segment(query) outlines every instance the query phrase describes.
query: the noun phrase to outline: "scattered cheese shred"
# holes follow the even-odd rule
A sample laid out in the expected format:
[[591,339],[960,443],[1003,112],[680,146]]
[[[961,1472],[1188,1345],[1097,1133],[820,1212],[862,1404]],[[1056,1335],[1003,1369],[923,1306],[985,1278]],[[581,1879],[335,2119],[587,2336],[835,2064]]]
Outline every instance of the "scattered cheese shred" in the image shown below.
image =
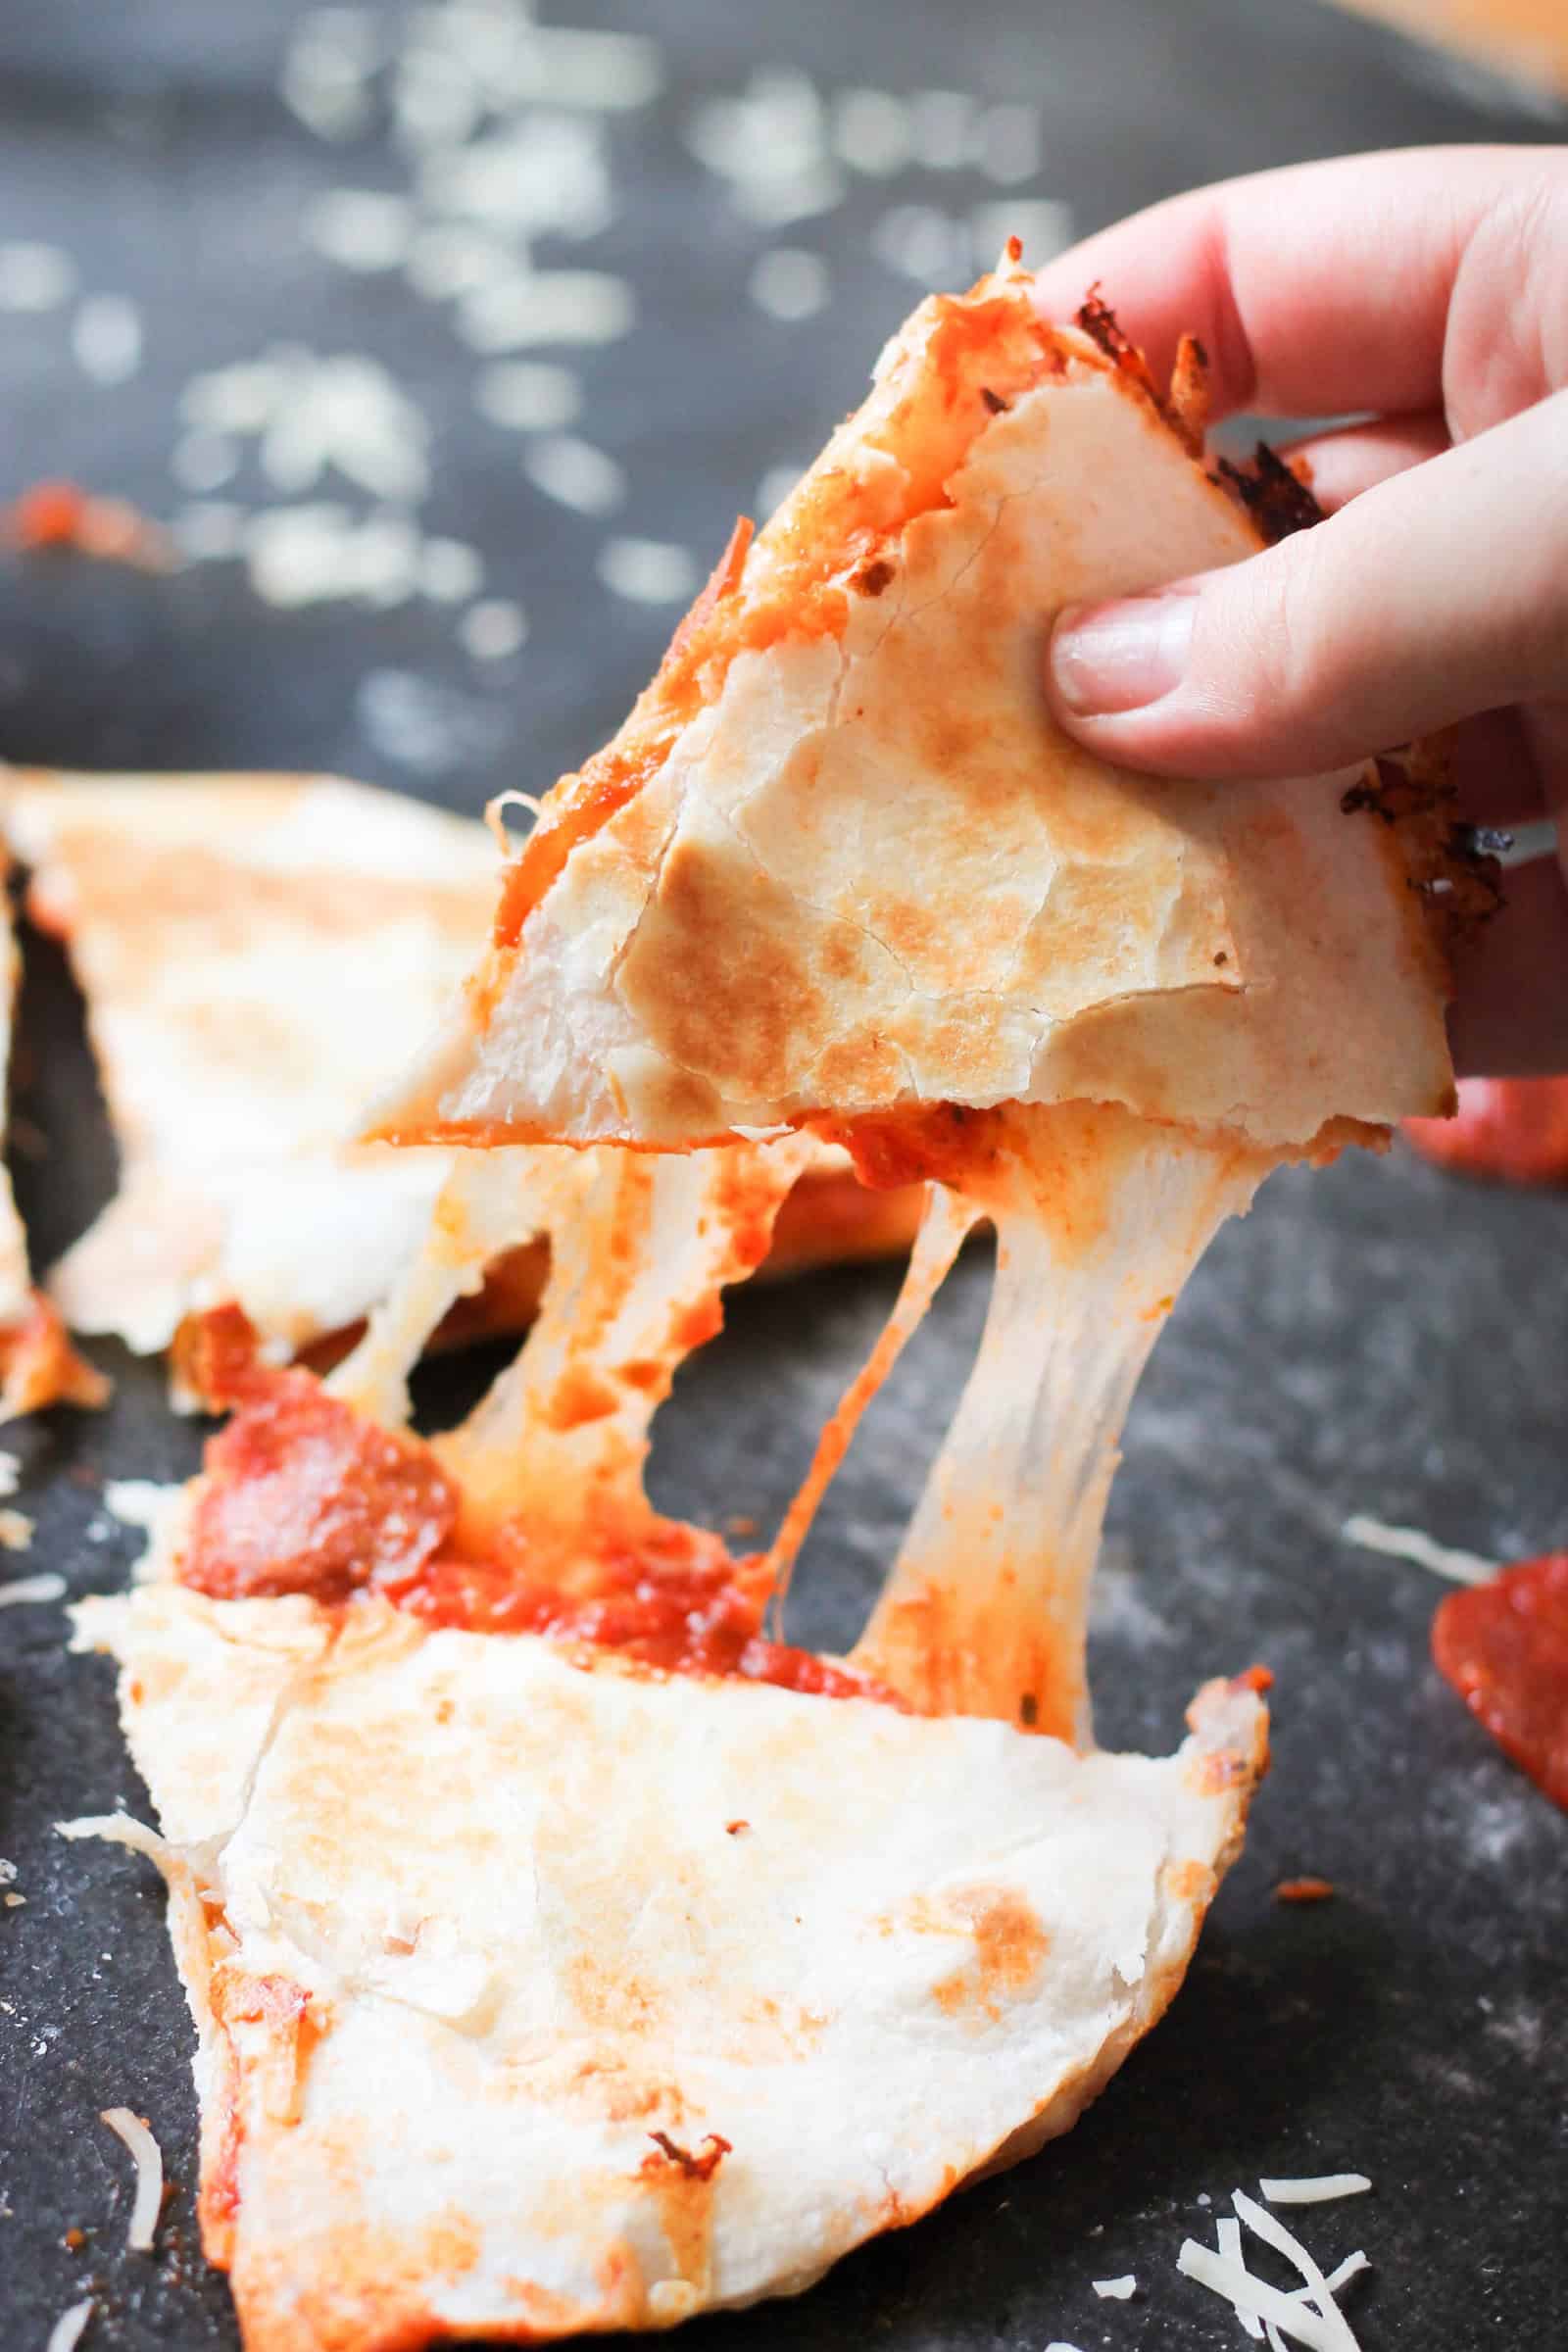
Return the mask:
[[15,1508],[3,1507],[0,1511],[0,1547],[15,1551],[26,1550],[31,1544],[35,1523],[30,1516]]
[[[1188,2238],[1178,2256],[1178,2270],[1229,2302],[1246,2333],[1254,2341],[1266,2339],[1270,2352],[1288,2352],[1289,2342],[1308,2346],[1308,2352],[1358,2352],[1357,2341],[1334,2298],[1343,2286],[1370,2266],[1359,2248],[1327,2275],[1283,2223],[1239,2189],[1232,2193],[1233,2216],[1216,2217],[1216,2247],[1212,2249]],[[1304,2283],[1287,2292],[1254,2276],[1246,2266],[1243,2224],[1299,2273]],[[1297,2201],[1314,2201],[1333,2195],[1357,2193],[1371,2184],[1362,2175],[1346,2175],[1263,2184],[1265,2194],[1278,2187],[1290,2192],[1312,2191],[1312,2196],[1297,2195]]]
[[[1216,2219],[1216,2233],[1219,2253],[1225,2260],[1245,2269],[1246,2265],[1240,2222],[1233,2216],[1221,2216]],[[1248,2336],[1255,2341],[1263,2341],[1263,2326],[1253,2313],[1238,2311],[1238,2318]]]
[[1136,2275],[1129,2274],[1113,2278],[1092,2280],[1095,2293],[1102,2299],[1128,2300],[1135,2294],[1137,2285]]
[[1244,2266],[1227,2261],[1215,2250],[1188,2238],[1179,2250],[1178,2269],[1185,2275],[1230,2303],[1240,2318],[1270,2319],[1284,2335],[1313,2352],[1359,2352],[1354,2339],[1337,2309],[1332,2322],[1298,2298],[1252,2276]]
[[1289,2179],[1263,2179],[1259,2183],[1261,2195],[1271,2204],[1305,2204],[1327,2201],[1367,2192],[1372,2186],[1370,2179],[1363,2175],[1349,2172],[1325,2176]]
[[100,1839],[141,1853],[163,1870],[172,1866],[174,1850],[153,1828],[122,1812],[102,1816],[84,1816],[55,1823],[55,1833],[70,1840]]
[[136,2171],[135,2190],[127,2234],[127,2251],[151,2252],[163,2199],[164,2179],[161,2149],[146,2124],[125,2107],[103,2110],[99,2119],[119,2136],[131,2155]]
[[1420,1530],[1389,1524],[1364,1514],[1355,1514],[1346,1521],[1340,1532],[1344,1541],[1361,1548],[1409,1561],[1456,1584],[1471,1585],[1489,1582],[1496,1575],[1499,1564],[1465,1550],[1443,1545]]
[[74,2352],[94,2313],[94,2303],[90,2297],[72,2306],[62,2313],[54,2324],[47,2341],[46,2352]]
[[65,1596],[67,1589],[63,1576],[51,1572],[21,1579],[0,1586],[0,1607],[29,1603],[43,1603],[57,1601]]

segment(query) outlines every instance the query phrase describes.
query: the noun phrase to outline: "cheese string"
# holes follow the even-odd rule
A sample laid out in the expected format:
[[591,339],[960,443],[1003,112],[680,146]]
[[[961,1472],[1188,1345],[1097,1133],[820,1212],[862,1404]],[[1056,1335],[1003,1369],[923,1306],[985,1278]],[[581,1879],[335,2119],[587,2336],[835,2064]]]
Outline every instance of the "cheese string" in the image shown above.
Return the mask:
[[868,1405],[888,1378],[909,1338],[923,1319],[964,1241],[984,1214],[980,1206],[938,1184],[928,1186],[922,1216],[898,1298],[866,1362],[847,1388],[821,1433],[808,1473],[790,1505],[767,1553],[769,1630],[775,1640],[783,1640],[783,1612],[793,1569],[825,1492],[842,1461]]

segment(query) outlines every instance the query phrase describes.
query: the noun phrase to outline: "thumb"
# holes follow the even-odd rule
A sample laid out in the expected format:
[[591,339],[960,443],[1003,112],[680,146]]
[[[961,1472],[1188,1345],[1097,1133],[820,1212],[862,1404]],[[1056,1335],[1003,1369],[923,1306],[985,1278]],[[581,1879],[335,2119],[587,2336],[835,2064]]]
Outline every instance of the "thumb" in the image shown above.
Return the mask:
[[1127,767],[1199,776],[1279,776],[1336,767],[1486,710],[1563,691],[1568,684],[1568,392],[1560,392],[1501,424],[1371,489],[1325,522],[1243,563],[1137,597],[1067,610],[1054,627],[1047,660],[1048,696],[1059,724],[1097,754]]

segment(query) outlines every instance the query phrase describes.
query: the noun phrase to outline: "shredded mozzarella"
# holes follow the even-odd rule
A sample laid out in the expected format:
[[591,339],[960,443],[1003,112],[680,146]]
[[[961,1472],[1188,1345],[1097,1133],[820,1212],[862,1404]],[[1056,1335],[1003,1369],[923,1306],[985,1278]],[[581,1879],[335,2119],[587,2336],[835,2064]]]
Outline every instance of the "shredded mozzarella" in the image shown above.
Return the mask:
[[[1216,2218],[1216,2250],[1188,2239],[1177,2258],[1180,2271],[1230,2302],[1242,2327],[1254,2341],[1266,2339],[1270,2352],[1288,2352],[1288,2341],[1305,2345],[1313,2352],[1357,2352],[1356,2340],[1334,2298],[1342,2287],[1369,2267],[1365,2253],[1357,2249],[1326,2276],[1305,2247],[1273,2216],[1240,2190],[1233,2192],[1234,2215]],[[1297,2269],[1304,2283],[1286,2292],[1255,2277],[1247,2268],[1242,2231],[1243,2224]],[[1356,2184],[1343,2194],[1370,2185],[1361,2175],[1325,2177]],[[1319,2182],[1290,2182],[1273,2185],[1319,2187]]]
[[91,379],[106,386],[118,385],[132,376],[142,364],[143,336],[140,312],[127,297],[106,294],[89,296],[80,304],[72,327],[72,347],[78,366]]
[[167,1841],[152,1828],[123,1813],[117,1813],[105,1816],[86,1816],[54,1823],[56,1833],[69,1840],[97,1839],[121,1845],[144,1855],[167,1873],[172,1858],[172,1850]]
[[35,1523],[29,1515],[13,1508],[0,1508],[0,1547],[14,1551],[21,1551],[29,1548],[32,1541]]
[[1137,2285],[1136,2275],[1128,2274],[1117,2278],[1091,2281],[1095,2292],[1101,2299],[1128,2300],[1135,2294]]
[[475,661],[505,660],[520,650],[527,638],[528,624],[523,609],[512,599],[485,599],[475,604],[464,614],[459,626],[459,635],[466,651]]
[[55,2322],[47,2341],[46,2352],[74,2352],[94,2313],[95,2307],[92,2298],[86,2298],[64,2311]]
[[57,1573],[43,1573],[0,1586],[0,1607],[28,1603],[44,1603],[58,1601],[64,1597],[67,1590],[64,1578]]
[[1365,1514],[1354,1514],[1344,1523],[1341,1539],[1361,1548],[1409,1561],[1461,1586],[1490,1582],[1497,1574],[1499,1564],[1465,1550],[1443,1545],[1420,1530],[1388,1524]]
[[611,538],[601,550],[597,566],[601,580],[611,592],[628,601],[659,605],[688,600],[698,584],[698,569],[690,554],[677,544],[638,538]]
[[162,2156],[157,2142],[146,2124],[125,2107],[103,2110],[99,2119],[124,2143],[135,2165],[135,2190],[127,2234],[127,2251],[151,2252],[162,2205],[164,2181]]
[[795,322],[816,314],[829,300],[830,282],[828,267],[819,255],[797,248],[778,247],[761,255],[753,270],[748,290],[754,303],[768,315],[784,322]]
[[[1233,2215],[1219,2217],[1216,2221],[1216,2233],[1219,2253],[1226,2260],[1245,2270],[1246,2266],[1240,2222]],[[1248,2336],[1255,2341],[1263,2341],[1264,2328],[1254,2313],[1239,2310],[1237,2316]]]
[[1367,2176],[1349,2172],[1326,2176],[1261,2180],[1259,2185],[1262,2196],[1269,2204],[1303,2204],[1327,2201],[1366,2192],[1373,2185]]
[[1188,2238],[1180,2249],[1177,2269],[1230,2303],[1238,2315],[1271,2320],[1283,2334],[1313,2352],[1359,2352],[1354,2339],[1336,2308],[1332,2321],[1290,2294],[1252,2276],[1244,2266],[1227,2261],[1215,2250]]
[[70,256],[58,248],[44,244],[13,241],[0,244],[0,312],[36,313],[57,308],[72,296],[76,282],[75,267]]
[[561,434],[537,439],[523,458],[523,470],[537,489],[562,505],[588,515],[604,516],[623,503],[627,486],[623,467],[610,454],[575,436]]

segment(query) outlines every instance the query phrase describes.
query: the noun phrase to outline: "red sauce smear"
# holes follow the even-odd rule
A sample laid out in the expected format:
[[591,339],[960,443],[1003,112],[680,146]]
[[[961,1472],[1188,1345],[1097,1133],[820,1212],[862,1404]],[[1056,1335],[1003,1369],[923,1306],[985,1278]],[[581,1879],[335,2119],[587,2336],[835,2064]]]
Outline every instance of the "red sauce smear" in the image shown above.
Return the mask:
[[158,570],[170,568],[173,552],[166,535],[125,501],[93,495],[67,480],[42,481],[24,491],[3,515],[3,528],[11,543],[24,552],[51,549],[72,551],[96,561],[124,564],[139,569]]
[[746,1574],[751,1563],[712,1555],[682,1567],[651,1551],[613,1552],[595,1567],[595,1589],[585,1595],[522,1578],[507,1560],[439,1553],[402,1574],[376,1576],[376,1591],[432,1626],[497,1634],[529,1634],[601,1646],[662,1671],[735,1676],[820,1696],[889,1696],[867,1678],[761,1635],[764,1594]]
[[860,1184],[875,1191],[887,1191],[935,1180],[960,1189],[964,1178],[995,1162],[1001,1150],[1004,1123],[998,1111],[943,1102],[861,1114],[846,1119],[814,1117],[808,1122],[815,1133],[847,1150]]
[[1467,1173],[1524,1185],[1550,1185],[1568,1181],[1568,1076],[1517,1079],[1462,1079],[1458,1085],[1458,1111],[1452,1119],[1408,1119],[1403,1133],[1422,1156]]
[[1507,1568],[1490,1582],[1454,1592],[1442,1602],[1434,1620],[1432,1643],[1436,1665],[1504,1750],[1553,1801],[1568,1811],[1568,1551],[1558,1551]]
[[609,1648],[653,1669],[740,1677],[816,1695],[893,1697],[867,1678],[762,1635],[768,1589],[759,1554],[735,1560],[716,1536],[673,1522],[655,1522],[625,1541],[607,1530],[573,1565],[577,1590],[547,1581],[531,1561],[527,1525],[507,1524],[477,1555],[463,1550],[456,1538],[460,1497],[429,1448],[414,1436],[387,1432],[325,1393],[315,1375],[302,1367],[274,1368],[259,1360],[255,1332],[237,1307],[199,1317],[184,1338],[180,1375],[204,1401],[235,1415],[206,1446],[203,1477],[177,1571],[180,1582],[219,1599],[302,1592],[330,1605],[368,1588],[431,1626],[494,1634],[530,1634]]

